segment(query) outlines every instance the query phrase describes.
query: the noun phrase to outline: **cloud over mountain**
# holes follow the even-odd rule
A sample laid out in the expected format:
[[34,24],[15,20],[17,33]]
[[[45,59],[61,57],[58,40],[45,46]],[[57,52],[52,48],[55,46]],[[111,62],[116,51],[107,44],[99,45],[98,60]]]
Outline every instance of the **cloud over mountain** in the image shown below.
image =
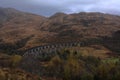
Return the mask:
[[73,13],[82,12],[100,12],[107,13],[118,14],[119,16],[120,12],[119,8],[120,4],[120,1],[118,0],[21,0],[23,1],[19,0],[0,0],[1,3],[0,4],[1,7],[10,7],[14,8],[28,12],[30,12],[43,15],[48,16],[52,15],[57,12]]

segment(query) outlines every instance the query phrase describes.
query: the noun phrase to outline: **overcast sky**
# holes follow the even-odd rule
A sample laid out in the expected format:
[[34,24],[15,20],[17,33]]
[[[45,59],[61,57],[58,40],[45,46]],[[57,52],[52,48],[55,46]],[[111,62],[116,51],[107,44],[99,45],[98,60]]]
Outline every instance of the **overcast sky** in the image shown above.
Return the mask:
[[116,14],[120,15],[120,0],[0,0],[0,7],[7,7],[16,8],[16,9],[24,11],[33,13],[45,16],[50,16],[56,13],[57,12],[71,13],[86,12],[100,12],[107,13]]

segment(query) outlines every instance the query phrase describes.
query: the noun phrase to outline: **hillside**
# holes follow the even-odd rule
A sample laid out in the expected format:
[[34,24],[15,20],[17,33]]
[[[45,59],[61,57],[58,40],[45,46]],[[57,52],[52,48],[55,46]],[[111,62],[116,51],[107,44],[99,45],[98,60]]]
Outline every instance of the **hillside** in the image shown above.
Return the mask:
[[75,38],[74,39],[74,40],[78,39],[79,40],[83,38],[93,38],[101,36],[109,36],[114,32],[120,29],[120,22],[119,24],[120,20],[120,17],[118,16],[106,14],[100,13],[83,13],[73,14],[69,14],[69,15],[61,13],[58,13],[52,16],[42,25],[40,29],[44,30],[45,31],[55,32],[56,34],[53,36],[57,39],[63,39],[65,38],[66,40],[71,39]]
[[[120,80],[120,53],[120,16],[100,13],[91,13],[93,12],[87,13],[83,12],[79,13],[69,14],[61,13],[57,13],[53,15],[50,17],[46,17],[25,12],[20,11],[10,8],[0,8],[0,80],[56,80]],[[75,44],[71,46],[70,44],[64,44],[67,43],[72,43],[73,41],[74,43],[79,42],[79,45]],[[26,50],[26,55],[23,55]]]
[[[120,30],[120,16],[113,15],[100,13],[87,13],[83,12],[74,14],[56,13],[56,14],[50,17],[45,17],[37,15],[19,11],[14,9],[8,8],[0,8],[0,25],[1,23],[0,32],[0,43],[3,45],[9,45],[13,47],[15,47],[17,46],[17,49],[26,49],[31,47],[38,46],[42,44],[54,43],[61,42],[65,42],[78,41],[90,38],[96,38],[106,36],[110,36],[115,32],[119,30]],[[19,44],[21,45],[18,46],[18,43]]]
[[14,43],[19,40],[23,39],[32,35],[38,34],[37,33],[37,26],[38,26],[46,19],[45,17],[32,14],[19,11],[14,9],[8,8],[1,8],[0,11],[0,18],[1,16],[0,20],[1,19],[0,23],[1,21],[0,34],[1,38],[0,39],[2,42],[9,43]]

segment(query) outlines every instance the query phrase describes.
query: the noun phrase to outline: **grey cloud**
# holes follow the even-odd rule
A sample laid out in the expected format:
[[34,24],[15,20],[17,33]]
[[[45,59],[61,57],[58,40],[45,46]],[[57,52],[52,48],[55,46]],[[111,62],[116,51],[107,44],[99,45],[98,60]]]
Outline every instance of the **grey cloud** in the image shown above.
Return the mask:
[[120,0],[0,0],[0,6],[3,7],[9,7],[16,8],[16,9],[24,11],[33,13],[42,15],[47,16],[49,16],[57,12],[73,13],[76,12],[74,13],[79,12],[102,12],[116,14],[120,14],[119,5],[120,7]]

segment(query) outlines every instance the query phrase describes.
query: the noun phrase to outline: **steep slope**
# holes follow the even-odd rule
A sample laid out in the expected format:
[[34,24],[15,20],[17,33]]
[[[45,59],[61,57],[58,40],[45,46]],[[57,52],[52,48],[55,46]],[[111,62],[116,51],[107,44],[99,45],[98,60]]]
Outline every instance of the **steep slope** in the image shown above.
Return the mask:
[[100,36],[109,36],[114,32],[120,29],[120,17],[118,16],[106,14],[100,13],[85,13],[71,14],[69,15],[61,13],[58,13],[54,15],[49,18],[46,22],[46,23],[43,24],[40,28],[45,31],[56,32],[56,36],[55,34],[56,39],[61,38],[59,39],[64,38],[68,39],[71,38],[69,39],[73,38],[75,39],[79,38],[77,39],[86,38],[92,38]]
[[17,47],[17,49],[23,48],[24,49],[29,48],[34,46],[38,46],[42,44],[52,43],[61,42],[68,42],[81,40],[90,38],[94,38],[104,36],[110,36],[115,32],[118,30],[120,30],[120,16],[113,15],[100,13],[87,13],[83,12],[75,14],[56,13],[56,14],[48,18],[41,16],[24,12],[19,11],[11,8],[0,8],[0,42],[2,47],[4,44],[8,46],[9,45],[15,45],[14,47],[18,46]]
[[37,30],[37,26],[41,25],[41,23],[43,23],[46,18],[45,17],[32,14],[23,12],[10,8],[0,8],[0,24],[1,22],[0,31],[0,37],[1,35],[0,39],[2,43],[8,43],[12,44],[11,43],[13,44],[18,41],[25,38],[32,36],[33,36],[33,37],[37,35],[35,34],[41,35],[39,34],[40,32],[41,31]]

